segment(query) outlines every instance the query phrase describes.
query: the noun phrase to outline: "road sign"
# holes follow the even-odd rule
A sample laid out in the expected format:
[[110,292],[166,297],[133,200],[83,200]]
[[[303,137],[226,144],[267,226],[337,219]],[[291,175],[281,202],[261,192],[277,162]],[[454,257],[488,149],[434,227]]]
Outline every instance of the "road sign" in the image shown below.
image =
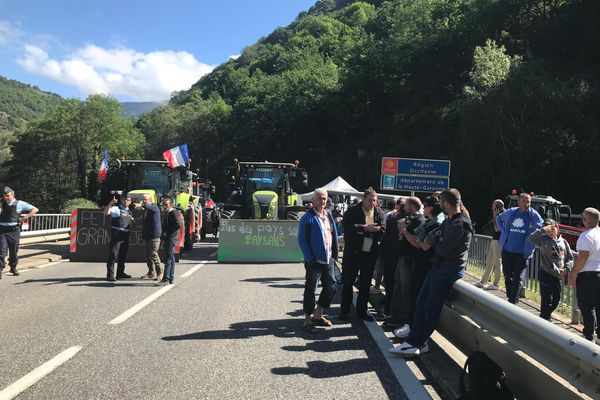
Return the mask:
[[386,175],[396,175],[398,170],[398,158],[394,158],[384,157],[382,160],[381,174]]
[[445,190],[449,187],[449,179],[451,162],[446,160],[418,159],[383,157],[381,165],[381,177],[380,188],[383,190],[389,190],[419,192],[433,192]]
[[411,159],[400,158],[398,161],[397,175],[410,175],[429,176],[450,177],[450,161],[448,160]]
[[449,178],[447,177],[432,178],[426,177],[400,176],[396,176],[396,186],[395,190],[401,191],[422,192],[428,193],[446,190],[449,186]]
[[386,190],[395,190],[396,184],[396,176],[394,175],[382,175],[381,180],[381,189]]

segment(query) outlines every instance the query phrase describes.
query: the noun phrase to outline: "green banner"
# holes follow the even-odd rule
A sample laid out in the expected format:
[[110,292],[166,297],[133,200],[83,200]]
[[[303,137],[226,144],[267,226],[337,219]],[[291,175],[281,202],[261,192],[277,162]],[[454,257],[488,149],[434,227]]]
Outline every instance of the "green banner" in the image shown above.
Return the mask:
[[231,220],[221,219],[219,229],[218,262],[303,262],[303,257],[297,239],[299,221],[271,220]]

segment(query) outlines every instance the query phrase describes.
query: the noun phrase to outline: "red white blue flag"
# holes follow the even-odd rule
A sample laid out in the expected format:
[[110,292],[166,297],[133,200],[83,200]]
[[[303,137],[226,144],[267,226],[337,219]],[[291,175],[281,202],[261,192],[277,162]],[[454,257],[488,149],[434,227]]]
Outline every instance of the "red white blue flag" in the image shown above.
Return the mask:
[[107,174],[109,166],[108,155],[108,151],[104,149],[104,154],[102,162],[100,168],[98,172],[98,180],[99,182],[103,182],[107,178]]
[[164,152],[162,157],[169,162],[169,166],[172,168],[182,165],[186,165],[189,161],[188,147],[186,143],[178,146]]

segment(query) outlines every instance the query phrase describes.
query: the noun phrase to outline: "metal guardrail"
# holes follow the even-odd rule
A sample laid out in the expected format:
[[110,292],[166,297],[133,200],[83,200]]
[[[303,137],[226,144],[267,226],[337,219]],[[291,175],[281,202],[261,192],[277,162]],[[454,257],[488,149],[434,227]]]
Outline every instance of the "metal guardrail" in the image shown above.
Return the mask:
[[509,386],[514,390],[518,398],[558,398],[563,399],[580,398],[581,392],[593,398],[598,398],[600,391],[600,347],[576,335],[513,305],[464,281],[460,280],[454,284],[454,292],[449,302],[451,307],[445,308],[439,327],[471,352],[478,349],[488,353],[507,373]]
[[68,234],[70,231],[70,214],[36,214],[28,220],[28,229],[21,232],[21,237],[26,238],[49,236],[61,234]]
[[[485,270],[485,262],[487,253],[491,243],[492,238],[489,236],[477,234],[473,236],[469,252],[469,265],[473,266],[482,272]],[[538,278],[539,265],[540,259],[537,251],[532,258],[528,262],[528,267],[526,277],[525,288],[530,291],[540,295],[540,286]],[[572,323],[580,323],[580,315],[577,304],[575,288],[571,288],[565,284],[561,294],[560,304],[561,304],[571,309],[571,315]]]
[[28,231],[38,231],[55,229],[66,228],[70,228],[70,214],[37,214],[29,219],[29,227]]

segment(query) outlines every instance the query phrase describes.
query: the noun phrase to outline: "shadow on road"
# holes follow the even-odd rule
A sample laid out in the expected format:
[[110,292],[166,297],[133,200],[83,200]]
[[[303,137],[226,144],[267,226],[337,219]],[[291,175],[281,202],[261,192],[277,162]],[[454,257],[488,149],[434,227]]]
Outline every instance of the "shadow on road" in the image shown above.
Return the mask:
[[367,358],[358,358],[360,359],[355,359],[336,362],[316,361],[309,361],[306,368],[298,367],[280,367],[272,368],[272,373],[276,375],[284,375],[305,374],[312,378],[332,378],[368,372],[373,372],[373,367]]
[[277,277],[266,277],[262,278],[250,278],[239,281],[242,282],[249,282],[266,284],[270,287],[276,288],[297,289],[301,289],[305,287],[304,283],[294,283],[282,284],[279,282],[300,281],[304,281],[304,277],[293,278]]
[[300,337],[309,340],[324,340],[336,337],[350,336],[354,334],[353,330],[349,327],[336,327],[328,329],[321,329],[318,333],[312,334],[302,331],[303,319],[291,318],[290,319],[268,320],[254,321],[235,323],[230,325],[229,329],[225,330],[204,331],[175,336],[166,336],[161,339],[167,341],[190,340],[211,340],[246,339],[254,337],[271,335],[277,337]]
[[359,350],[363,348],[359,339],[355,338],[351,339],[338,340],[334,342],[324,341],[320,341],[310,342],[303,346],[283,346],[281,347],[283,350],[295,352],[312,351],[322,353],[326,353],[338,351]]
[[114,282],[109,282],[103,277],[67,277],[63,278],[55,278],[33,279],[27,279],[23,281],[14,283],[17,285],[28,284],[34,284],[36,283],[48,285],[56,285],[63,284],[69,286],[107,287],[116,287],[123,286],[121,287],[144,286],[156,286],[156,282],[152,281],[140,280],[133,279],[121,280]]

